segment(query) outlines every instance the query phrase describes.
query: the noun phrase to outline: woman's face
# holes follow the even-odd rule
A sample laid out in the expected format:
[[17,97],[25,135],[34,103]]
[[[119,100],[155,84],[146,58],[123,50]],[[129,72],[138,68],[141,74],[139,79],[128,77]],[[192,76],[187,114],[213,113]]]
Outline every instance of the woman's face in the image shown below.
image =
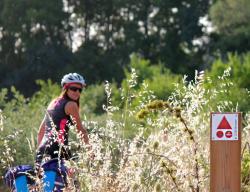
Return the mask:
[[74,100],[78,100],[80,96],[82,89],[83,88],[82,85],[75,83],[71,84],[70,85],[67,89],[67,94],[70,99]]

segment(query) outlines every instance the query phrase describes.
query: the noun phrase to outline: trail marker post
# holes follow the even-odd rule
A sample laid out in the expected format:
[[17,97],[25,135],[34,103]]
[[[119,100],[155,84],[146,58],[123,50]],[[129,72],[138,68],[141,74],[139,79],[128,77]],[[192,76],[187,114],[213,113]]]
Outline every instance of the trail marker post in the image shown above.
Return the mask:
[[210,192],[241,192],[241,179],[240,175],[241,169],[241,157],[240,159],[241,151],[241,113],[211,113],[210,128],[211,126],[210,149]]

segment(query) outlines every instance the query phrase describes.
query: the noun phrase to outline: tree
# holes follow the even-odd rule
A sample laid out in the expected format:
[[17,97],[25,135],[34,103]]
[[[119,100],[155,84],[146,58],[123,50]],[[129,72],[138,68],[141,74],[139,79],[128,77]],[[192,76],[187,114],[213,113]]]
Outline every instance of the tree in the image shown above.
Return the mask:
[[[141,57],[149,60],[153,63],[161,63],[176,73],[193,73],[194,68],[198,68],[201,61],[203,50],[194,44],[193,40],[203,36],[202,25],[198,20],[207,14],[209,4],[209,0],[202,1],[188,0],[171,1],[161,0],[55,0],[46,0],[42,2],[37,0],[2,0],[0,3],[0,25],[2,29],[1,49],[0,54],[1,71],[0,78],[2,86],[13,85],[18,85],[24,89],[23,83],[28,81],[31,82],[38,78],[45,79],[49,77],[56,81],[62,73],[71,71],[77,69],[91,81],[115,80],[120,82],[124,76],[123,72],[123,68],[128,66],[131,53],[138,53]],[[79,47],[72,52],[71,47],[77,43]],[[31,86],[31,92],[35,86]]]
[[[112,65],[121,68],[129,63],[129,55],[132,53],[138,53],[143,57],[155,63],[161,62],[173,71],[177,73],[181,72],[186,73],[194,69],[199,67],[197,61],[201,61],[202,51],[200,48],[193,44],[193,40],[203,35],[202,26],[199,22],[200,18],[206,15],[209,5],[209,1],[196,1],[192,0],[188,1],[143,0],[134,1],[130,0],[107,0],[103,1],[97,0],[93,1],[85,0],[69,0],[69,4],[74,8],[73,14],[76,15],[76,20],[82,20],[82,23],[75,27],[84,29],[82,41],[82,46],[79,50],[80,52],[89,45],[88,41],[93,41],[102,51],[102,55],[94,55],[103,58],[99,61],[104,61],[105,57],[111,59],[104,62],[104,68],[114,70],[106,65]],[[91,36],[89,32],[91,28],[95,30]],[[111,56],[104,57],[106,54]],[[106,70],[107,74],[111,73]]]
[[3,65],[2,67],[3,71],[0,78],[2,86],[7,86],[14,85],[27,94],[31,94],[35,88],[35,80],[41,78],[45,79],[50,78],[54,80],[61,76],[64,70],[64,66],[70,62],[72,56],[69,38],[69,33],[71,29],[67,21],[69,15],[63,9],[63,2],[60,0],[46,0],[42,2],[37,0],[3,0],[2,3],[0,19],[0,24],[3,29],[3,36],[1,40],[2,49],[0,53],[1,57],[0,61]]
[[236,1],[232,0],[224,0],[222,1],[216,1],[213,5],[210,10],[210,16],[212,21],[216,28],[216,30],[212,37],[214,49],[220,50],[222,54],[228,52],[226,51],[242,53],[248,51],[250,48],[250,25],[249,21],[250,15],[250,0],[240,0]]

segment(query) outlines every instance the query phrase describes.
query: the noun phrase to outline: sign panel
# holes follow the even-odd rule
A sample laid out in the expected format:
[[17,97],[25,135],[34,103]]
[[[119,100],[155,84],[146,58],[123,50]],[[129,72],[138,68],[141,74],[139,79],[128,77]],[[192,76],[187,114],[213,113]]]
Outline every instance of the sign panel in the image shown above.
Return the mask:
[[240,139],[238,137],[238,113],[213,113],[212,116],[212,123],[211,121],[212,127],[212,131],[211,136],[212,140],[223,140],[221,141],[228,140],[236,140]]

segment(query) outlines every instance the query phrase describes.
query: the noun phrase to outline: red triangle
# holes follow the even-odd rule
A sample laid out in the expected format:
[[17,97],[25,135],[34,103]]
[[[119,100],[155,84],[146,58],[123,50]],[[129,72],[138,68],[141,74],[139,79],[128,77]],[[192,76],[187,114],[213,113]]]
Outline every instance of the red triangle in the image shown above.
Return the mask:
[[218,129],[232,129],[232,128],[227,120],[225,116],[222,118],[222,120],[217,128]]

